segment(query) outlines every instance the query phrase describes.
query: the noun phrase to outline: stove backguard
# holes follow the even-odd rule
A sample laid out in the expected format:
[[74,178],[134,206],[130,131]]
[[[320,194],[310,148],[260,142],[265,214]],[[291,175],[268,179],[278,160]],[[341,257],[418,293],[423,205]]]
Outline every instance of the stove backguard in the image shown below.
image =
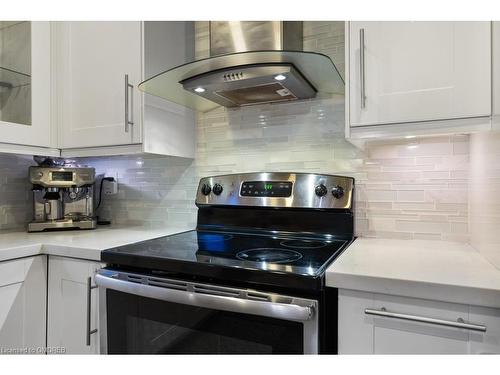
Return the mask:
[[253,230],[271,232],[297,232],[314,235],[324,235],[348,239],[352,238],[354,233],[354,179],[350,177],[301,173],[270,172],[272,173],[252,173],[225,175],[201,178],[197,192],[196,203],[198,207],[198,230]]

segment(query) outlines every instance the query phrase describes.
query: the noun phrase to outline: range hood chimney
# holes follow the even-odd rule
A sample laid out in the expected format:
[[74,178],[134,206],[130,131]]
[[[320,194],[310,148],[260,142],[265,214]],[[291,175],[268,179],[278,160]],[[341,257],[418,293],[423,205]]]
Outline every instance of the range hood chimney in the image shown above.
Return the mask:
[[299,51],[303,50],[303,21],[209,21],[210,49],[210,57],[238,52],[284,50]]
[[200,111],[207,111],[219,105],[227,107],[237,107],[258,104],[282,102],[314,98],[318,93],[325,94],[343,93],[344,83],[332,61],[325,55],[303,51],[303,25],[301,21],[211,21],[209,25],[210,57],[179,66],[157,75],[141,83],[138,87],[143,91]]

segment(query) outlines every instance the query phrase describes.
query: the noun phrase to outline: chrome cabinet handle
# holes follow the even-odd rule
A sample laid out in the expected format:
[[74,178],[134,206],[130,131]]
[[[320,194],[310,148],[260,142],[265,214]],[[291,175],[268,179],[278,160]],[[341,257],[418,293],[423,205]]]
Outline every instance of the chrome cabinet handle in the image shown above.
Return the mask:
[[365,83],[365,30],[366,29],[362,28],[359,30],[360,44],[360,93],[361,97],[360,98],[361,107],[363,110],[366,106]]
[[[133,120],[133,117],[133,100],[134,96],[133,85],[129,83],[129,78],[128,74],[125,74],[125,132],[129,133],[129,126],[133,126],[134,125],[134,121],[129,119],[131,114]],[[129,89],[131,93],[130,100],[130,110],[129,107]]]
[[365,314],[368,315],[378,316],[388,318],[392,318],[410,321],[425,323],[430,324],[450,327],[469,330],[473,331],[486,332],[486,326],[468,323],[464,322],[460,317],[457,321],[451,321],[419,316],[413,315],[404,314],[392,312],[387,311],[383,306],[380,310],[365,308]]
[[97,332],[99,330],[95,329],[91,329],[91,290],[97,288],[97,286],[96,285],[92,286],[92,278],[88,276],[87,283],[87,308],[86,341],[86,345],[90,347],[91,335]]
[[247,299],[241,299],[222,295],[195,293],[188,291],[166,288],[130,282],[98,274],[95,277],[95,281],[98,286],[130,294],[176,303],[219,310],[269,317],[300,322],[306,322],[312,319],[315,315],[315,310],[313,306],[302,306],[295,304],[280,303]]

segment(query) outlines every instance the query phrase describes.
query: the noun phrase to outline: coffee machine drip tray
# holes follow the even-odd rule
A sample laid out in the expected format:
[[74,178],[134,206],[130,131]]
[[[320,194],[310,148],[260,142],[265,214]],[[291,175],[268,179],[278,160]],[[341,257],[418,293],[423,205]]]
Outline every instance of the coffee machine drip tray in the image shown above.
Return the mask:
[[55,230],[83,229],[95,229],[97,225],[97,221],[94,219],[75,220],[68,218],[66,219],[56,220],[50,221],[36,222],[32,222],[28,224],[28,232],[37,232]]

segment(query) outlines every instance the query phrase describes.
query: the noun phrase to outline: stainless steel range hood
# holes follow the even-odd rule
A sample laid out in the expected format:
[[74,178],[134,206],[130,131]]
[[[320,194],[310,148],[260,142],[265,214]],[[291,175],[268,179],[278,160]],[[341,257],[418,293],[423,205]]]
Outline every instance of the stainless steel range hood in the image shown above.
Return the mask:
[[236,107],[256,104],[282,102],[335,94],[342,94],[344,90],[344,83],[338,71],[330,58],[323,54],[302,51],[302,22],[258,21],[219,21],[210,23],[210,57],[185,64],[163,72],[141,83],[138,88],[145,92],[200,111],[210,110],[220,105],[227,107]]

